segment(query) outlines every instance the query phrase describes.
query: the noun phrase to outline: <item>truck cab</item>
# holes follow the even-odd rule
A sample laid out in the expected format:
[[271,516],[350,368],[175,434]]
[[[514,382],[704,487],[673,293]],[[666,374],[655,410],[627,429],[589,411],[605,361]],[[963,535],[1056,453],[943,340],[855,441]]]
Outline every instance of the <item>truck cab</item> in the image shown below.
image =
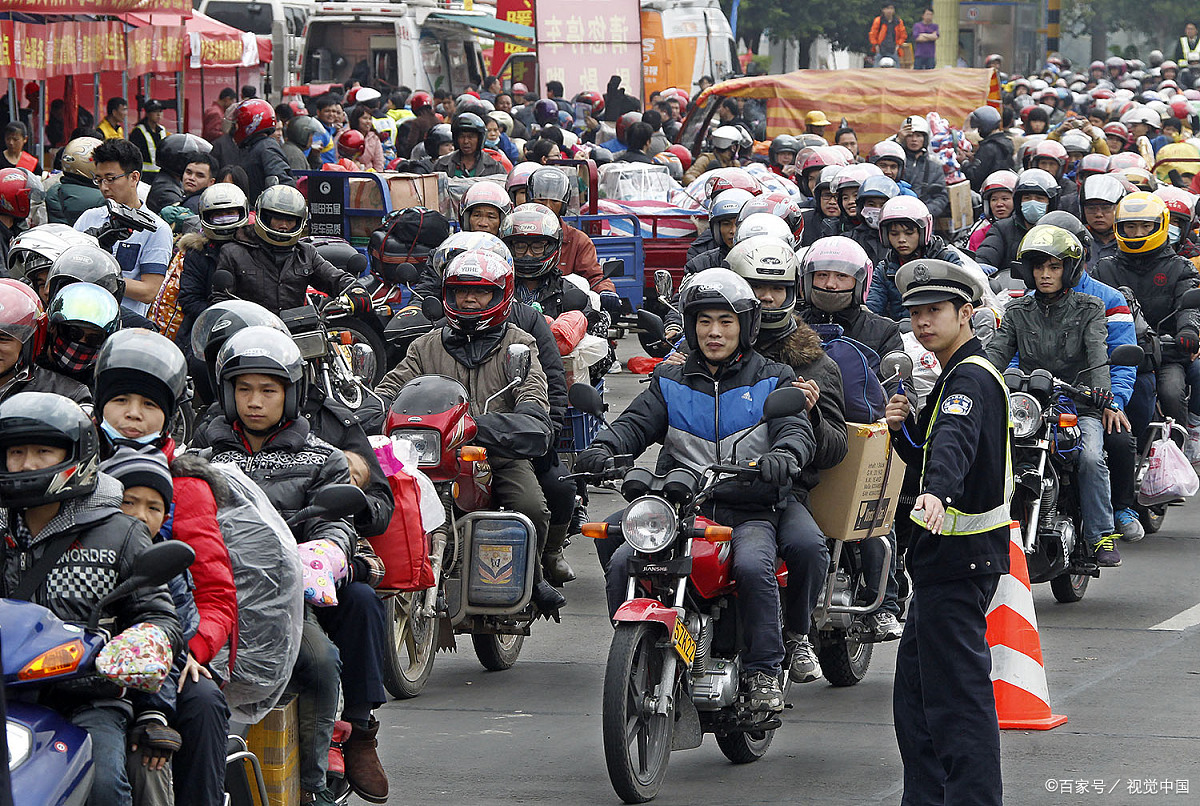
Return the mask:
[[472,12],[459,8],[449,13],[450,4],[436,3],[432,0],[414,0],[409,2],[385,3],[327,2],[317,3],[305,29],[302,83],[342,83],[353,78],[382,90],[407,86],[415,89],[446,90],[457,95],[469,85],[480,86],[486,73],[478,39],[470,27],[461,21],[465,15],[478,14],[481,18],[485,12]]

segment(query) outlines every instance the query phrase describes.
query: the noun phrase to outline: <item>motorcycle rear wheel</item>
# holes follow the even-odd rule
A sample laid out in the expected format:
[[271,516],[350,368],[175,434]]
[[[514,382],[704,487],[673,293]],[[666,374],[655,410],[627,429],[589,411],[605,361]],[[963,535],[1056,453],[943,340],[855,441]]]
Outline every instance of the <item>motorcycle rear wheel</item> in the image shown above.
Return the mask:
[[485,669],[492,671],[504,671],[509,669],[516,663],[523,645],[524,635],[472,634],[472,641],[476,656]]
[[1055,598],[1059,603],[1072,603],[1080,601],[1084,596],[1090,580],[1090,575],[1064,573],[1050,580],[1050,585]]
[[384,667],[384,684],[388,692],[397,699],[409,699],[420,695],[428,680],[436,654],[436,644],[438,625],[437,618],[411,614],[419,607],[419,599],[424,596],[423,592],[409,592],[386,598],[384,603],[387,622],[390,626],[387,634],[387,648]]
[[873,652],[873,644],[859,640],[849,635],[843,630],[834,630],[829,632],[820,632],[816,643],[818,660],[825,678],[835,687],[846,687],[855,685],[863,679],[868,671]]
[[675,717],[673,699],[668,714],[655,714],[651,700],[662,675],[665,653],[672,651],[669,645],[660,647],[661,628],[643,623],[622,623],[615,631],[609,653],[604,681],[602,714],[603,739],[607,769],[613,789],[625,803],[644,803],[656,797],[666,773],[671,751]]

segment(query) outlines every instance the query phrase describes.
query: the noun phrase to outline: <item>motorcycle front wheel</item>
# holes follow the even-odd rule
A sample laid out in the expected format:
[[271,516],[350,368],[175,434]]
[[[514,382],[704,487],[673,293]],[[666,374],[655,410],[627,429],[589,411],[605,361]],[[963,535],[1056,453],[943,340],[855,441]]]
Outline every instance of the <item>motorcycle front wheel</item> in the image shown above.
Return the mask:
[[472,641],[476,656],[485,669],[492,671],[504,671],[511,668],[516,662],[523,647],[524,635],[472,634]]
[[665,776],[670,755],[675,718],[673,700],[666,714],[655,713],[655,694],[662,677],[665,653],[672,651],[668,645],[660,647],[661,627],[642,623],[622,623],[616,628],[609,653],[603,688],[603,742],[610,781],[617,795],[626,803],[643,803],[655,798]]
[[1080,601],[1084,596],[1090,580],[1090,575],[1064,573],[1050,580],[1050,585],[1055,599],[1061,603],[1072,603]]
[[420,601],[424,596],[424,592],[407,592],[385,599],[385,615],[390,628],[387,633],[387,650],[385,654],[384,675],[384,686],[392,696],[398,699],[409,699],[419,695],[428,681],[436,653],[436,641],[438,629],[437,618],[419,615]]
[[816,643],[818,660],[825,678],[835,687],[846,687],[855,685],[863,679],[868,671],[873,652],[873,644],[859,639],[840,629],[826,632],[820,632]]

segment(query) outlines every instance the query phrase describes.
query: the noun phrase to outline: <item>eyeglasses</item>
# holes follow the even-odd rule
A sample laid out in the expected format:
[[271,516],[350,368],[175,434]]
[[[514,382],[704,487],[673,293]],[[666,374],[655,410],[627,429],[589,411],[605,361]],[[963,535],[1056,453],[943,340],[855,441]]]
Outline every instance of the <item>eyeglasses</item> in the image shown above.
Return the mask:
[[107,184],[112,184],[123,178],[130,176],[133,172],[132,171],[126,173],[101,177],[102,176],[97,176],[92,180],[97,187],[101,187]]
[[540,239],[535,241],[524,241],[516,240],[511,246],[514,256],[526,257],[524,256],[542,257],[546,255],[550,250],[551,245],[549,241]]
[[92,328],[85,328],[73,325],[69,325],[63,329],[63,334],[67,341],[89,347],[97,348],[102,346],[108,335],[102,331]]

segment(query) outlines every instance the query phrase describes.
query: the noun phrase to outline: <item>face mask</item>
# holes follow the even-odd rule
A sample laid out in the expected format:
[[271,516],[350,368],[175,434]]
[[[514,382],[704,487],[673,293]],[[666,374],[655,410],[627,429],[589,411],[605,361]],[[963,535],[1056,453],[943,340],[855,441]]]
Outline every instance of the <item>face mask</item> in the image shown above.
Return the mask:
[[830,291],[813,287],[810,292],[810,302],[815,308],[828,313],[833,313],[844,310],[850,307],[854,300],[855,289],[843,291]]
[[491,148],[493,148],[499,145],[499,138],[493,140],[491,139],[484,139],[484,146]]
[[132,443],[143,446],[153,444],[162,434],[152,434],[136,438],[128,437],[122,434],[106,420],[102,420],[101,425],[101,429],[114,443],[121,444],[125,444]]
[[1032,224],[1036,223],[1047,211],[1048,203],[1034,200],[1026,200],[1021,203],[1021,212],[1022,216],[1027,223]]
[[867,225],[873,229],[877,229],[881,215],[881,208],[866,208],[860,211],[861,217]]
[[1181,235],[1181,228],[1176,225],[1169,225],[1168,230],[1168,234],[1169,242],[1173,244],[1178,243]]

